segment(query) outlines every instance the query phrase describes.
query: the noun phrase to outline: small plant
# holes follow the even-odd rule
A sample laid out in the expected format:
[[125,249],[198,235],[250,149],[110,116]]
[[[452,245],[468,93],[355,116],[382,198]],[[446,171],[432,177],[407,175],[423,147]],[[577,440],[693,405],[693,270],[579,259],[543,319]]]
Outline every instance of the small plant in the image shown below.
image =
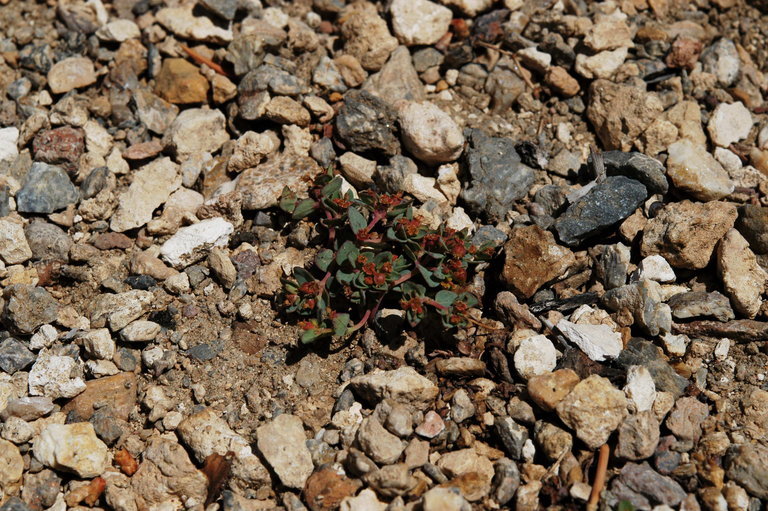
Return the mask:
[[466,313],[479,302],[474,295],[466,291],[472,265],[491,257],[496,249],[493,245],[475,246],[467,238],[466,233],[445,228],[431,229],[414,213],[410,204],[399,194],[381,194],[371,190],[363,191],[356,199],[352,191],[342,192],[342,178],[333,176],[331,169],[316,178],[309,192],[309,199],[299,200],[287,186],[283,191],[279,206],[297,220],[314,214],[327,232],[326,247],[317,253],[312,269],[294,268],[293,278],[283,279],[283,303],[287,312],[298,316],[303,330],[302,341],[308,343],[325,336],[345,336],[365,326],[383,305],[401,308],[411,326],[416,326],[429,312],[437,312],[446,328],[465,326],[473,320]]

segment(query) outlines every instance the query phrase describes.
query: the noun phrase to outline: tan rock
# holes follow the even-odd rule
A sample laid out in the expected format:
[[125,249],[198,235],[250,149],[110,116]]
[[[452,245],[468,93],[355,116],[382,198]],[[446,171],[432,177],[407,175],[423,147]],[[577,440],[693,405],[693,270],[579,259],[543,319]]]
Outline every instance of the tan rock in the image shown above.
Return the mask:
[[83,57],[69,57],[54,64],[48,72],[47,78],[49,86],[52,92],[56,94],[65,93],[75,89],[87,86],[95,83],[97,79],[93,63],[90,59]]
[[542,286],[562,276],[576,261],[572,251],[557,244],[552,233],[546,231],[535,225],[513,229],[504,247],[505,260],[502,272],[502,279],[519,298],[530,298]]
[[578,81],[569,74],[567,70],[559,66],[550,66],[545,76],[545,82],[558,94],[565,97],[571,97],[575,95],[579,92],[580,88]]
[[106,403],[110,408],[113,416],[120,419],[127,420],[137,401],[137,379],[134,373],[123,372],[116,375],[87,381],[86,390],[63,406],[61,411],[68,414],[72,413],[79,421],[88,421],[94,413],[96,405],[101,406]]
[[111,218],[110,223],[111,229],[116,232],[122,232],[142,226],[152,219],[153,212],[169,198],[170,194],[181,186],[181,177],[178,171],[178,166],[167,157],[151,162],[135,173],[133,181],[128,189],[120,195],[118,209]]
[[339,21],[342,35],[345,41],[344,52],[357,58],[364,69],[376,71],[383,66],[390,54],[398,45],[397,39],[390,34],[387,24],[378,14],[376,6],[370,2],[362,1],[349,4],[342,12]]
[[617,429],[627,415],[627,401],[624,392],[614,387],[608,379],[596,375],[592,375],[577,384],[567,396],[557,404],[556,411],[561,420],[576,432],[576,436],[592,449],[596,449],[606,442],[611,433]]
[[[493,465],[490,460],[483,456],[478,455],[475,450],[471,448],[467,448],[445,454],[437,461],[437,465],[449,478],[458,478],[473,473],[477,476],[479,485],[472,485],[471,492],[462,492],[467,500],[474,501],[478,500],[488,493],[494,473]],[[463,485],[465,490],[470,489],[467,485]]]
[[749,318],[754,318],[760,310],[762,303],[761,296],[764,291],[768,276],[758,263],[755,255],[749,247],[748,243],[736,229],[730,229],[720,242],[717,251],[717,263],[718,273],[723,282],[724,288],[737,312]]
[[551,373],[534,376],[528,380],[528,392],[532,400],[541,408],[546,411],[550,411],[554,410],[558,403],[567,396],[580,380],[579,376],[572,369],[560,369]]
[[3,501],[5,496],[17,494],[21,485],[21,481],[24,468],[24,461],[18,448],[12,443],[4,439],[0,439],[0,501]]
[[88,422],[81,422],[70,424],[49,424],[34,441],[33,446],[34,456],[45,466],[55,469],[73,472],[81,478],[92,478],[102,474],[107,467],[109,459],[107,446],[97,438],[92,424]]
[[196,66],[184,59],[178,58],[169,58],[164,60],[162,67],[157,77],[155,91],[158,95],[173,104],[180,104],[201,103],[206,101],[209,88],[208,80],[201,74]]

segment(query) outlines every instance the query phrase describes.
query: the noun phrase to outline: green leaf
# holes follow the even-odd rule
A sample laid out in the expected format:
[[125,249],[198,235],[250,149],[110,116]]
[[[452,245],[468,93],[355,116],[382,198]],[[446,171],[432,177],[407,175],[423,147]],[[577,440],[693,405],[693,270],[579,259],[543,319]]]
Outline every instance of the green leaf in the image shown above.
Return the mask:
[[308,344],[313,342],[324,334],[318,329],[311,329],[304,332],[301,337],[301,343]]
[[469,307],[474,307],[479,304],[479,301],[475,295],[467,292],[463,292],[459,297],[459,300],[465,303]]
[[635,507],[631,502],[626,500],[621,500],[623,501],[620,501],[617,507],[617,511],[635,511]]
[[352,283],[356,276],[356,273],[349,273],[338,270],[336,273],[336,278],[340,283],[344,284],[348,284]]
[[282,193],[279,202],[279,207],[284,211],[290,214],[293,213],[296,207],[297,198],[296,195],[289,187],[285,186],[282,191]]
[[437,287],[439,284],[439,282],[433,279],[433,273],[425,267],[419,264],[417,266],[418,270],[426,284],[430,287]]
[[296,220],[303,218],[311,214],[315,210],[316,206],[316,202],[311,199],[304,199],[296,204],[294,211],[293,209],[292,218]]
[[356,251],[356,246],[352,241],[346,240],[341,246],[338,251],[336,255],[336,260],[337,264],[341,265],[348,260],[349,255]]
[[367,227],[367,221],[366,219],[359,210],[351,206],[348,210],[348,214],[351,230],[356,234],[363,229]]
[[316,266],[322,271],[327,271],[330,265],[334,258],[333,250],[326,249],[321,251],[316,255],[315,262]]
[[342,183],[342,180],[340,176],[336,176],[327,184],[322,188],[321,193],[324,197],[328,197],[335,193],[340,191]]
[[341,313],[343,314],[338,314],[334,317],[333,322],[334,335],[338,336],[342,336],[346,333],[349,323],[350,315],[346,313]]
[[299,285],[316,280],[312,274],[305,269],[297,266],[293,268],[293,275],[298,283]]
[[450,307],[454,302],[457,299],[458,295],[452,291],[446,290],[441,290],[436,293],[435,297],[435,301],[442,305],[446,307]]

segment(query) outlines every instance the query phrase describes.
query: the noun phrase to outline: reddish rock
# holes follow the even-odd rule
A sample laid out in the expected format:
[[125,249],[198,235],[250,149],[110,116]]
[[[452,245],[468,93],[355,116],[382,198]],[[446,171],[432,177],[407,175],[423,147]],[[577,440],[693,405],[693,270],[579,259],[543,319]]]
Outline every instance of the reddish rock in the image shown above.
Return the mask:
[[170,58],[164,61],[156,83],[156,93],[171,103],[180,104],[200,103],[206,101],[209,88],[209,84],[206,78],[199,72],[198,68],[184,59]]
[[702,51],[703,44],[698,40],[681,37],[675,40],[669,53],[666,58],[666,62],[669,67],[676,68],[683,68],[691,70],[697,62]]
[[61,165],[66,170],[70,173],[77,169],[78,161],[84,150],[85,144],[83,131],[68,125],[53,129],[40,131],[35,137],[33,143],[33,151],[35,161]]
[[101,250],[108,250],[117,248],[120,249],[128,249],[133,245],[133,241],[127,236],[121,233],[110,232],[108,233],[100,234],[93,240],[92,245]]
[[337,509],[344,498],[354,495],[359,487],[360,483],[350,479],[338,473],[333,469],[329,467],[315,472],[308,478],[304,491],[304,500],[312,511],[323,511]]
[[123,158],[127,160],[144,160],[156,156],[163,150],[163,146],[161,142],[157,140],[152,140],[152,141],[136,144],[133,145],[122,153]]
[[67,413],[73,412],[79,421],[88,421],[94,413],[95,405],[105,404],[109,405],[115,418],[126,420],[136,403],[137,399],[137,385],[136,374],[125,372],[116,375],[93,380],[86,382],[86,390],[63,406],[62,412]]

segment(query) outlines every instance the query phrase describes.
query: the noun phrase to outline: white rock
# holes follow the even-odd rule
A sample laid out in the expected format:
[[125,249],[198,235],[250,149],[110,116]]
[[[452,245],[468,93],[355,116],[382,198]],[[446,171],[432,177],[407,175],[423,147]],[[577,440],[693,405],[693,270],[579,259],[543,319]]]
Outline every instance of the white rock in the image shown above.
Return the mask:
[[668,333],[662,335],[661,338],[668,354],[672,356],[680,357],[685,355],[689,339],[684,335],[677,335]]
[[438,394],[438,388],[428,379],[420,375],[411,367],[405,366],[395,370],[376,372],[353,378],[349,384],[351,390],[357,395],[371,402],[375,403],[383,399],[389,398],[417,409],[423,410],[430,406]]
[[603,16],[588,30],[584,40],[584,44],[595,51],[613,50],[622,47],[633,47],[632,32],[624,19],[614,19]]
[[532,377],[538,375],[552,372],[555,368],[557,363],[557,351],[551,341],[545,335],[537,335],[525,339],[520,343],[514,355],[514,364],[517,371],[523,379],[527,380]]
[[166,144],[174,150],[179,161],[183,161],[194,153],[207,152],[212,153],[218,150],[223,144],[229,140],[229,136],[226,130],[226,120],[222,112],[216,109],[195,109],[187,109],[179,114],[168,129],[164,137]]
[[284,12],[283,10],[278,7],[268,7],[263,10],[261,18],[268,23],[273,26],[279,29],[283,29],[288,25],[289,21],[289,15]]
[[81,338],[86,352],[91,358],[105,360],[112,360],[116,349],[116,345],[109,330],[105,328],[91,330],[81,335]]
[[108,467],[108,447],[96,437],[92,423],[82,422],[71,424],[51,424],[44,428],[33,444],[33,452],[36,459],[46,466],[55,469],[73,472],[81,478],[89,479],[101,475]]
[[85,137],[86,148],[88,152],[103,158],[107,156],[113,145],[113,138],[103,126],[94,120],[88,120],[83,126]]
[[164,287],[170,292],[176,294],[181,294],[191,291],[190,283],[188,275],[184,272],[179,272],[179,273],[166,279],[164,282]]
[[466,229],[469,234],[475,230],[474,223],[467,213],[460,207],[455,207],[452,213],[446,221],[446,227],[459,231]]
[[33,254],[28,244],[21,221],[15,221],[8,217],[0,218],[0,258],[7,264],[19,264],[24,262],[31,258]]
[[395,35],[401,43],[408,46],[415,45],[431,45],[437,42],[447,31],[453,15],[450,9],[427,0],[394,0],[389,7],[392,17],[392,25]]
[[702,201],[717,200],[726,196],[733,192],[735,185],[721,165],[709,153],[704,146],[687,139],[683,139],[668,145],[667,174],[677,188]]
[[192,223],[199,221],[195,215],[196,211],[204,204],[205,200],[204,196],[198,192],[185,187],[181,187],[170,195],[163,208],[163,212],[160,218],[155,218],[147,223],[147,231],[152,234],[170,234],[176,232],[183,222]]
[[152,303],[154,296],[151,292],[143,290],[133,290],[122,293],[100,295],[91,308],[91,321],[93,322],[101,318],[106,319],[110,329],[116,331],[121,329],[131,322],[139,318],[144,312],[147,306]]
[[192,12],[196,3],[190,3],[183,7],[172,7],[160,9],[156,15],[157,21],[176,35],[197,41],[201,41],[217,43],[221,44],[230,42],[233,38],[233,34],[231,30],[226,30],[218,27],[207,17],[195,17]]
[[738,155],[737,155],[728,149],[721,147],[716,147],[714,151],[714,157],[723,167],[729,174],[742,168],[743,166],[742,162]]
[[448,202],[446,198],[436,187],[436,182],[435,178],[419,175],[421,174],[407,174],[403,180],[401,187],[403,191],[412,195],[421,202],[425,203],[430,200],[434,201],[438,203],[443,203]]
[[99,378],[118,374],[120,371],[112,361],[104,360],[89,360],[85,362],[85,368],[88,373],[95,378]]
[[760,130],[758,134],[758,145],[759,149],[768,149],[768,125],[764,125]]
[[438,190],[446,196],[450,204],[455,205],[461,192],[462,186],[457,174],[458,169],[458,165],[454,163],[454,164],[441,165],[438,169],[437,174],[436,186]]
[[634,406],[636,412],[651,410],[656,397],[656,390],[654,381],[649,371],[645,366],[634,365],[629,367],[627,374],[627,383],[623,389],[630,404]]
[[161,246],[160,253],[162,258],[177,269],[181,269],[205,257],[211,248],[217,246],[224,246],[229,242],[229,237],[234,231],[233,225],[220,217],[215,217],[180,229]]
[[52,325],[46,324],[40,327],[32,336],[30,339],[29,348],[32,350],[38,350],[50,347],[55,342],[58,337],[58,332]]
[[372,177],[377,167],[376,161],[366,159],[352,152],[346,152],[339,157],[339,161],[341,168],[342,175],[354,186],[362,189],[370,187],[373,183]]
[[576,324],[563,319],[556,324],[559,331],[571,342],[577,345],[591,360],[598,361],[602,361],[611,358],[616,358],[623,349],[623,345],[620,333],[613,330],[610,326],[605,325]]
[[77,88],[84,87],[95,83],[97,79],[93,63],[90,59],[83,57],[76,56],[67,58],[60,61],[53,65],[47,74],[48,84],[52,92],[56,94],[65,93]]
[[750,111],[746,108],[742,102],[738,101],[730,104],[724,103],[719,103],[710,117],[707,127],[708,132],[713,143],[722,147],[726,147],[747,137],[752,127],[753,121]]
[[550,54],[540,51],[534,47],[529,47],[517,51],[516,54],[524,66],[539,73],[544,73],[551,66],[552,57]]
[[490,8],[493,4],[493,0],[440,0],[445,5],[456,7],[469,16],[473,17],[482,12]]
[[248,168],[256,166],[279,147],[280,142],[275,133],[270,131],[260,133],[249,131],[243,134],[235,143],[232,155],[228,162],[228,170],[231,172],[241,172]]
[[722,362],[728,357],[730,346],[730,340],[727,338],[722,338],[717,344],[714,351],[714,355],[716,359]]
[[19,154],[17,145],[19,136],[19,130],[15,127],[7,127],[5,128],[0,128],[0,162],[7,161],[14,161]]
[[663,256],[659,255],[652,255],[643,259],[638,265],[638,269],[633,277],[633,281],[639,281],[645,279],[664,283],[676,281],[676,276],[672,268]]
[[136,23],[127,19],[118,19],[103,26],[96,31],[96,36],[100,39],[105,41],[122,42],[129,39],[141,37],[140,29]]
[[270,422],[261,426],[257,430],[257,446],[263,457],[278,476],[280,480],[285,486],[298,489],[302,489],[314,469],[310,452],[307,447],[303,424],[300,418],[289,414],[281,414]]
[[133,181],[128,189],[120,195],[118,207],[111,219],[110,224],[111,229],[116,232],[122,232],[143,226],[152,219],[153,212],[164,203],[174,191],[181,186],[181,178],[177,165],[166,157],[147,164],[135,173]]
[[43,350],[39,354],[28,375],[29,394],[33,396],[44,396],[54,399],[75,397],[87,388],[82,377],[83,371],[82,366],[76,362],[74,358],[67,356],[52,355],[47,351]]
[[120,333],[122,339],[127,342],[148,342],[154,340],[160,332],[162,328],[159,324],[151,321],[143,320],[138,320],[132,322],[121,330]]
[[458,158],[463,150],[464,138],[461,129],[450,116],[431,102],[407,102],[399,110],[399,116],[403,143],[406,147],[415,157],[428,164],[436,164],[449,162]]
[[422,511],[469,511],[473,508],[462,495],[458,489],[453,487],[434,487],[424,494],[422,500]]
[[624,62],[628,55],[628,48],[622,47],[615,50],[609,51],[604,51],[592,56],[588,56],[580,52],[576,57],[575,66],[575,71],[585,78],[591,79],[596,78],[610,78]]
[[370,488],[366,488],[353,497],[345,497],[341,502],[340,507],[340,511],[384,511],[387,509],[388,505],[384,502],[379,501],[374,491]]
[[313,141],[313,136],[311,133],[309,128],[303,128],[296,125],[283,125],[281,129],[283,137],[284,151],[303,157],[308,157]]

